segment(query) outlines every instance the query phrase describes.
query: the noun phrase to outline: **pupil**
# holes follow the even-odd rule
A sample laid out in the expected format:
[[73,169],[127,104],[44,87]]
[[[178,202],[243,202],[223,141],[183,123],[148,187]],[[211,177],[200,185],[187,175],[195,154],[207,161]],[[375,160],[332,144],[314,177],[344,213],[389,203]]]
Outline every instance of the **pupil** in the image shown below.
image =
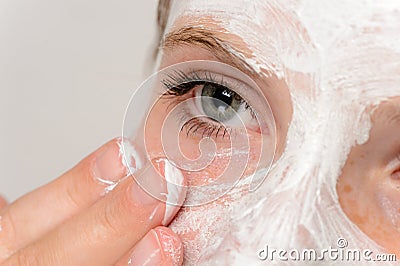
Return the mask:
[[215,120],[220,122],[227,121],[233,117],[235,113],[239,108],[243,100],[235,92],[224,86],[218,84],[205,82],[202,91],[202,96],[206,96],[202,98],[202,108],[207,116]]
[[223,87],[217,86],[214,85],[214,92],[212,95],[213,98],[212,101],[214,105],[217,109],[220,107],[226,108],[227,107],[232,105],[233,99],[231,91],[230,91]]

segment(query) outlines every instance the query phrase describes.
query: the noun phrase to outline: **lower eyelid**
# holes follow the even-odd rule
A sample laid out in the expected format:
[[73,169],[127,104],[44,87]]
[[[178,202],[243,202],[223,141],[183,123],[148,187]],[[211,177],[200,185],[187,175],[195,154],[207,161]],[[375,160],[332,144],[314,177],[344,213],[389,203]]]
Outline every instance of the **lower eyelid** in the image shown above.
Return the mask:
[[217,138],[221,137],[222,139],[227,135],[231,134],[232,129],[224,127],[223,125],[215,123],[214,125],[212,121],[203,121],[206,119],[198,118],[193,118],[195,119],[191,119],[183,125],[181,131],[187,130],[185,131],[186,135],[189,136],[197,135],[201,137],[202,138],[206,136],[209,137],[215,136],[213,137]]

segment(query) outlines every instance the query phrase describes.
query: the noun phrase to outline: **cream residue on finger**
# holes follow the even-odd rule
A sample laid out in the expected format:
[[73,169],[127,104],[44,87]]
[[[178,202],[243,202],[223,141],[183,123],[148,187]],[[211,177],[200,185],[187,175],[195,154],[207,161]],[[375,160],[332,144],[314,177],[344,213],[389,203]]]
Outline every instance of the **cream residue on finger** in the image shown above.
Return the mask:
[[118,141],[119,149],[119,155],[123,165],[132,173],[141,168],[143,163],[138,153],[138,152],[132,143],[127,139],[122,139],[122,138]]
[[116,142],[119,148],[118,158],[126,169],[126,176],[123,177],[115,181],[113,180],[107,180],[102,178],[96,177],[96,180],[105,185],[107,185],[105,189],[104,194],[106,194],[113,190],[120,182],[124,180],[142,166],[142,162],[137,151],[133,145],[129,140],[122,138],[117,138]]
[[165,166],[164,172],[166,184],[167,185],[166,206],[164,218],[162,224],[167,225],[171,220],[173,218],[172,215],[178,206],[182,204],[184,199],[183,200],[181,195],[183,188],[184,182],[184,178],[181,171],[173,165],[167,160],[164,160],[164,168]]

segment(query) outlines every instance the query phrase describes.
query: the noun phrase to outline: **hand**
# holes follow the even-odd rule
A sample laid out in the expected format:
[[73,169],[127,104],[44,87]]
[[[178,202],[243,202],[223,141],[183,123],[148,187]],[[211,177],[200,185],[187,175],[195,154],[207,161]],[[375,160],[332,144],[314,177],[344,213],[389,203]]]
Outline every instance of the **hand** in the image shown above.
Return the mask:
[[[169,223],[179,208],[175,207],[172,212],[165,212],[166,204],[146,194],[127,173],[127,169],[123,166],[119,150],[120,140],[116,139],[109,142],[82,161],[76,166],[52,182],[24,196],[8,206],[2,198],[0,202],[0,264],[5,265],[120,265],[182,265],[182,244],[178,236],[165,226]],[[183,201],[184,193],[182,191],[179,202]]]

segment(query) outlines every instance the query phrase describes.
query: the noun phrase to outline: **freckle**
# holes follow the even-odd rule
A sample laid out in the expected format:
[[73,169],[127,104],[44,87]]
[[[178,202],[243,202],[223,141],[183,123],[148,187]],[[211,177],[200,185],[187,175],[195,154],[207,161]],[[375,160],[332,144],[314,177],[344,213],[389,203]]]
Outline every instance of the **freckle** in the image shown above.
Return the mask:
[[346,193],[350,193],[352,191],[352,187],[349,185],[345,185],[343,189],[344,192]]

